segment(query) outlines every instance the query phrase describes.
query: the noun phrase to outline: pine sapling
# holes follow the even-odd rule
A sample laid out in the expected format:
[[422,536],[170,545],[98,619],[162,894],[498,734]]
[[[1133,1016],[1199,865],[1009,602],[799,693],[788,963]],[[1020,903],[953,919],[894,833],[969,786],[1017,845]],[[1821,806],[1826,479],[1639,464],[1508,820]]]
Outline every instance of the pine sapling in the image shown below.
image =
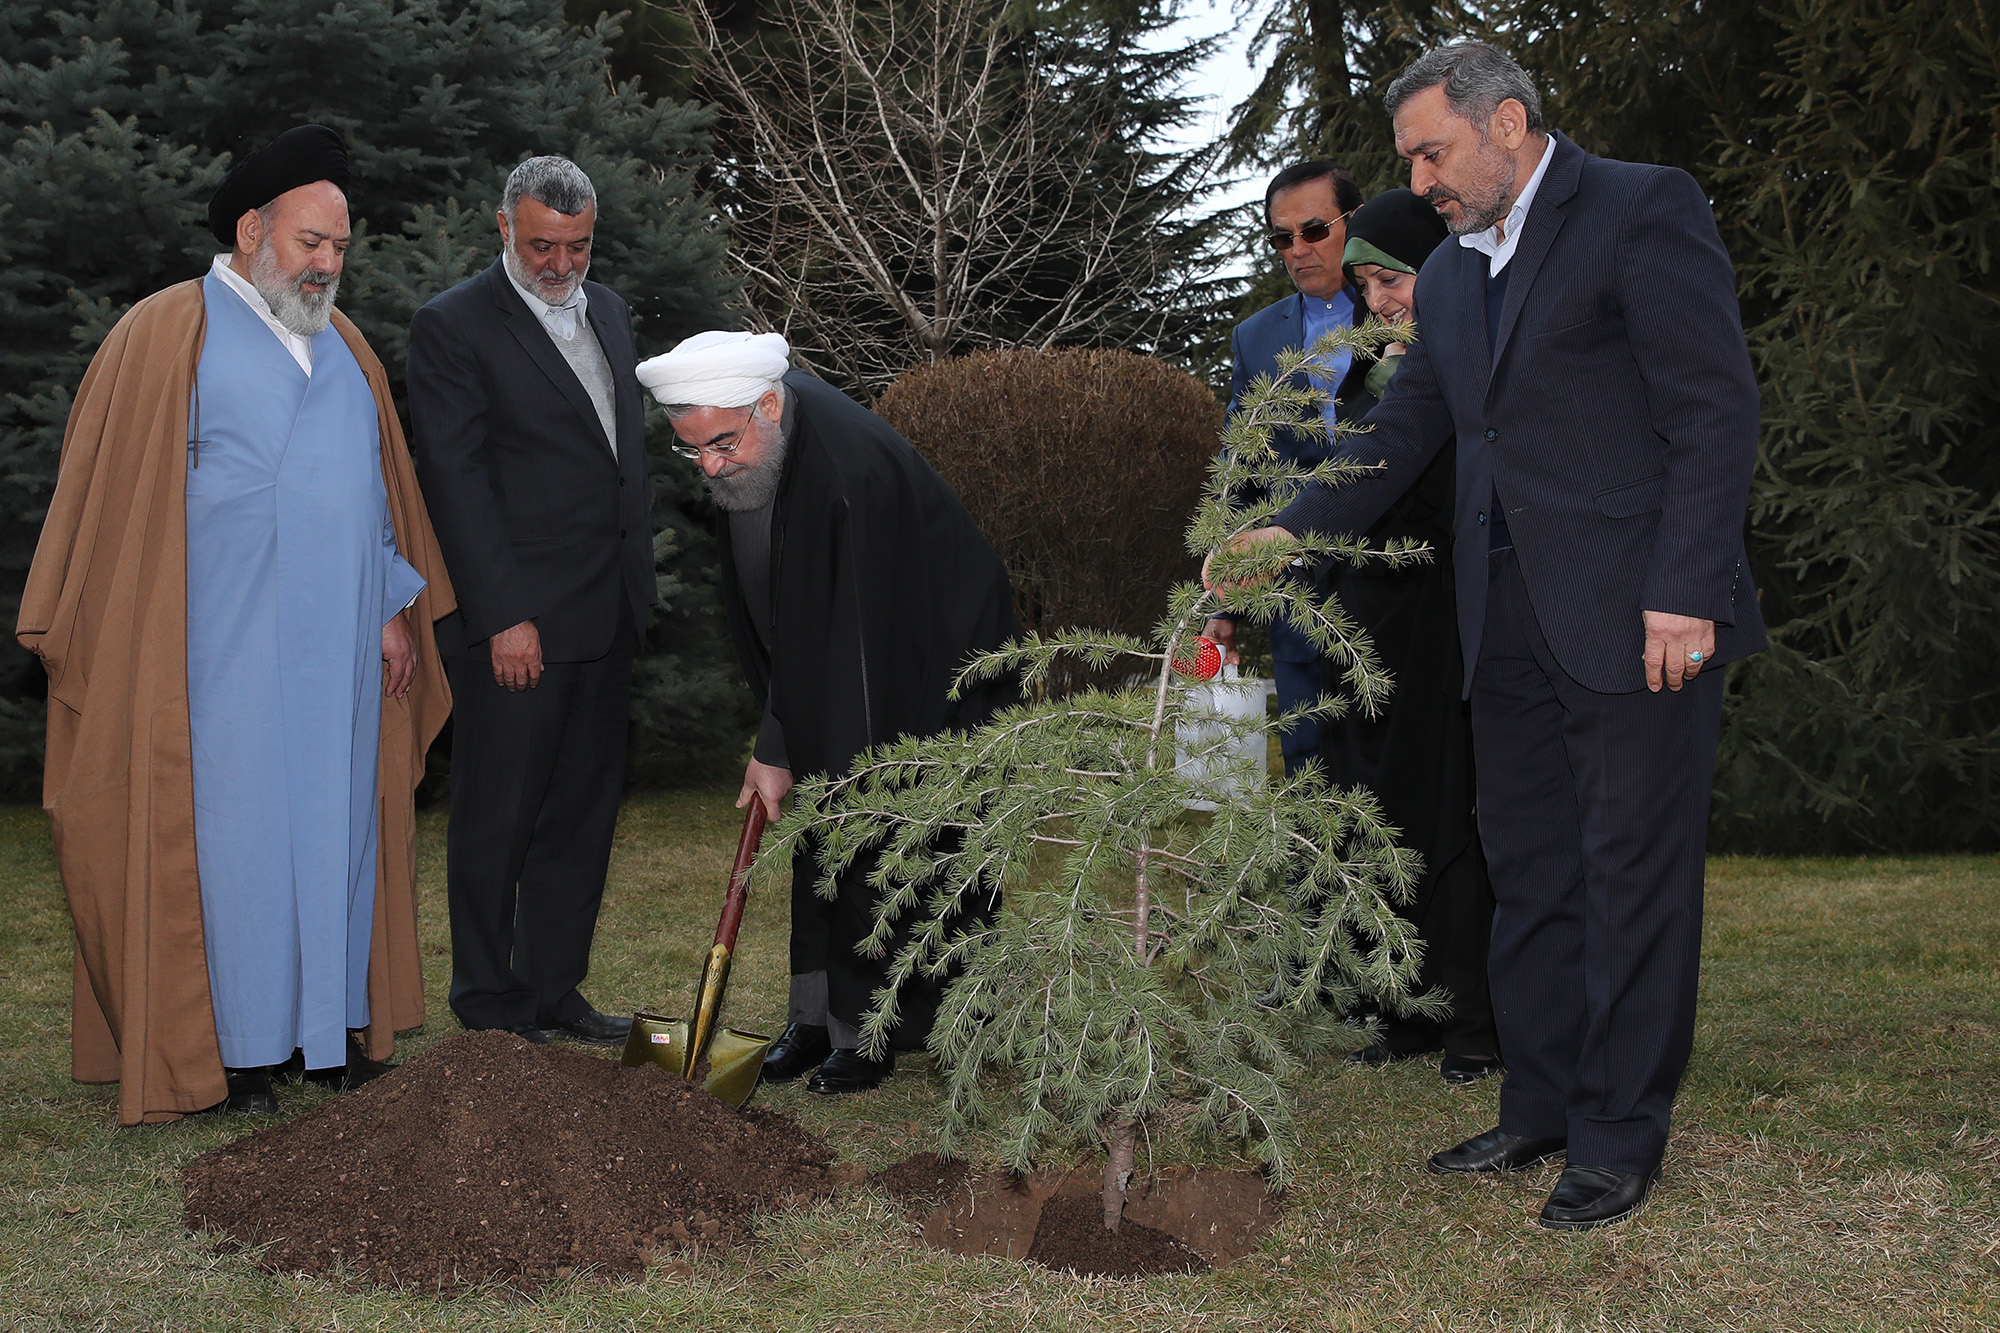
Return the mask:
[[[969,664],[960,683],[1018,672],[1026,700],[975,731],[901,740],[864,753],[845,774],[806,781],[759,864],[784,867],[804,839],[816,848],[829,897],[836,877],[860,862],[877,897],[874,929],[862,949],[893,961],[862,1030],[868,1051],[885,1051],[909,982],[950,978],[929,1042],[948,1084],[940,1147],[955,1152],[975,1123],[997,1127],[1008,1165],[1023,1171],[1051,1146],[1102,1147],[1104,1225],[1117,1229],[1141,1140],[1159,1129],[1234,1142],[1282,1188],[1295,1156],[1288,1082],[1332,1033],[1329,1012],[1367,993],[1397,1012],[1440,1013],[1439,999],[1407,993],[1420,961],[1416,932],[1393,908],[1410,894],[1421,866],[1366,789],[1332,787],[1315,764],[1288,780],[1239,786],[1227,758],[1270,727],[1263,718],[1218,722],[1203,687],[1175,668],[1191,659],[1200,628],[1217,609],[1262,622],[1282,614],[1343,670],[1344,690],[1286,714],[1277,724],[1379,710],[1394,686],[1362,633],[1332,599],[1317,601],[1287,572],[1294,560],[1418,561],[1424,548],[1306,538],[1223,552],[1230,537],[1264,525],[1303,482],[1348,483],[1368,469],[1344,460],[1303,467],[1281,461],[1270,446],[1275,429],[1323,435],[1324,391],[1293,381],[1344,349],[1371,349],[1410,330],[1372,327],[1335,334],[1254,385],[1227,429],[1187,542],[1228,585],[1180,584],[1150,639],[1075,629],[1031,635]],[[1088,668],[1071,678],[1127,683],[1059,693],[1048,686],[1059,662]],[[1006,891],[1005,911],[989,910],[995,890]]]

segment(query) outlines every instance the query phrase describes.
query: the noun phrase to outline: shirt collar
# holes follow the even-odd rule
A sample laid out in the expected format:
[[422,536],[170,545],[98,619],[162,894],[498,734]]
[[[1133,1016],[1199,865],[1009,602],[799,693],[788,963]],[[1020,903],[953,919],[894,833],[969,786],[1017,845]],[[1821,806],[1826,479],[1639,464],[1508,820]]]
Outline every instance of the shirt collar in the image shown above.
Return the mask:
[[1493,271],[1497,273],[1511,257],[1540,185],[1552,160],[1555,149],[1555,136],[1551,133],[1547,137],[1544,151],[1538,164],[1501,223],[1477,233],[1460,236],[1458,240],[1461,246],[1477,250],[1493,259]]
[[232,267],[233,254],[224,253],[214,256],[210,271],[236,294],[280,340],[286,349],[307,373],[311,374],[312,340],[292,331],[279,321],[260,292]]
[[1304,310],[1310,315],[1351,315],[1355,308],[1351,290],[1344,285],[1332,298],[1321,298],[1300,293]]

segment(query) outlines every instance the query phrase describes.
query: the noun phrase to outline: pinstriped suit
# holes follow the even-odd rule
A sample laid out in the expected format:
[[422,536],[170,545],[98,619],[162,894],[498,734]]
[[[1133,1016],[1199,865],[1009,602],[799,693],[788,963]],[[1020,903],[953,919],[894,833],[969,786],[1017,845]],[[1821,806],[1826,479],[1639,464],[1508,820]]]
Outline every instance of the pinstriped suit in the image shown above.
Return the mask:
[[[1555,153],[1522,228],[1493,337],[1489,337],[1486,257],[1448,242],[1425,263],[1415,293],[1422,334],[1349,454],[1386,465],[1380,478],[1304,494],[1276,520],[1291,531],[1365,532],[1448,440],[1459,448],[1453,555],[1468,694],[1472,702],[1480,828],[1497,894],[1490,978],[1507,1079],[1502,1092],[1501,1129],[1533,1137],[1567,1138],[1573,1165],[1651,1171],[1664,1151],[1671,1103],[1691,1047],[1707,812],[1723,674],[1707,668],[1680,693],[1644,689],[1642,610],[1714,619],[1718,666],[1762,648],[1765,635],[1744,558],[1743,527],[1760,414],[1729,262],[1700,189],[1682,171],[1596,159],[1557,135]],[[1490,552],[1490,510],[1498,493],[1514,549]]]
[[[452,801],[447,852],[447,883],[453,938],[452,1009],[468,1028],[545,1027],[577,1019],[590,1009],[577,988],[586,976],[623,779],[632,663],[655,593],[643,416],[629,310],[610,289],[586,281],[587,320],[612,373],[616,451],[582,382],[498,262],[433,299],[413,319],[408,359],[414,454],[447,566],[465,591],[456,614],[437,625],[454,695]],[[526,620],[536,624],[545,666],[539,685],[516,694],[494,682],[489,639]]]

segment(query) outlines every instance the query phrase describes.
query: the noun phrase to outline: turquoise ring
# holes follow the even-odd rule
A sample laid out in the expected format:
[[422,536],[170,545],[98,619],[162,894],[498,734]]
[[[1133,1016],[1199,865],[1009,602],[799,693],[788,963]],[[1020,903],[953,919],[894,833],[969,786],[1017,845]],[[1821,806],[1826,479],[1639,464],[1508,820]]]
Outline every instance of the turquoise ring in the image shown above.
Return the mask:
[[1703,654],[1699,649],[1688,653],[1688,660],[1693,663],[1698,664],[1703,660]]

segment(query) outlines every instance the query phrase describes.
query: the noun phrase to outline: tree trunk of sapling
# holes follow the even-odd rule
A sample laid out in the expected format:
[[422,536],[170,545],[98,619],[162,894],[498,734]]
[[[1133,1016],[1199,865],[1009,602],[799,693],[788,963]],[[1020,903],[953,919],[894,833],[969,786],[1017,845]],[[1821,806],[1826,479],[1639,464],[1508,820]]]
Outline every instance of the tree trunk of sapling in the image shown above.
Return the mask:
[[1126,1196],[1127,1183],[1134,1169],[1138,1124],[1135,1118],[1122,1118],[1115,1122],[1110,1130],[1109,1150],[1104,1171],[1102,1191],[1103,1219],[1106,1229],[1114,1232],[1119,1229]]

